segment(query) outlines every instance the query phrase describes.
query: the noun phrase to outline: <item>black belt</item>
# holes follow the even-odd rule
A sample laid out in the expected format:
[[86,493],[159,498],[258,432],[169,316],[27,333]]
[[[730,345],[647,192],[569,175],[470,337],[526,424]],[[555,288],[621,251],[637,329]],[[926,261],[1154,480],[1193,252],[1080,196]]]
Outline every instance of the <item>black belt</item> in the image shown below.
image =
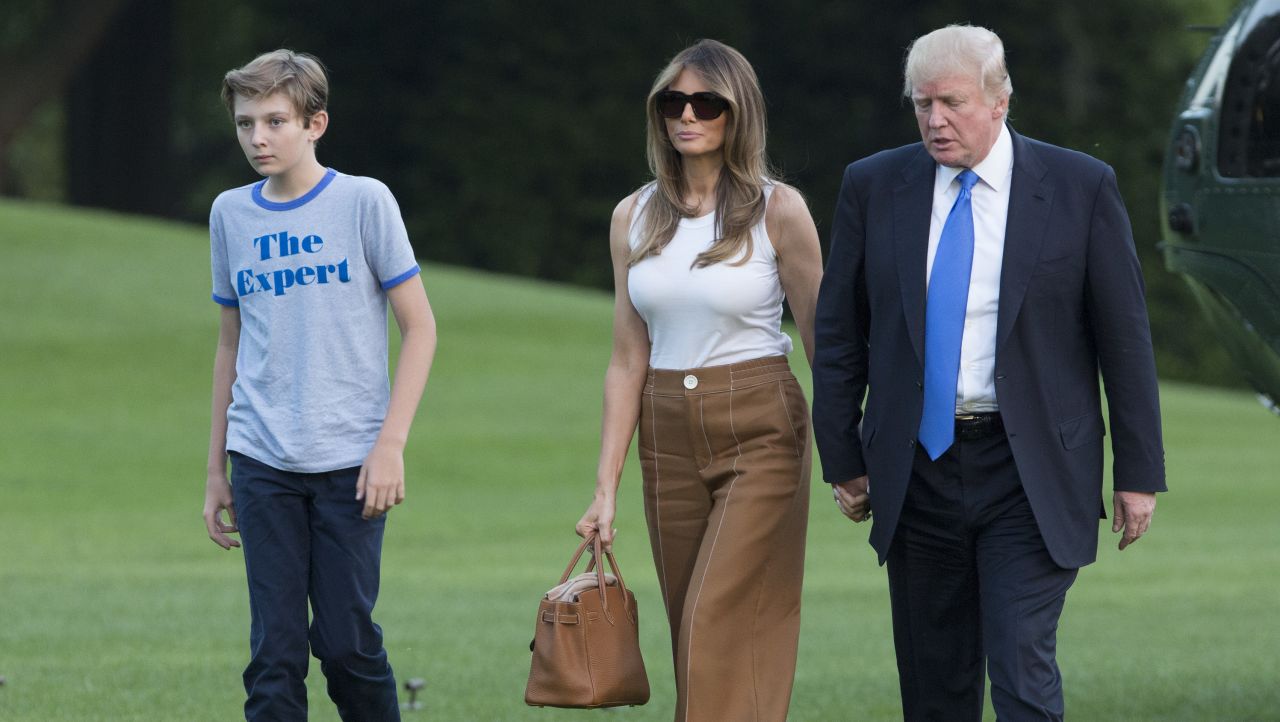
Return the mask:
[[961,441],[976,440],[1004,433],[1004,428],[1000,412],[985,413],[959,415],[955,416],[955,441]]

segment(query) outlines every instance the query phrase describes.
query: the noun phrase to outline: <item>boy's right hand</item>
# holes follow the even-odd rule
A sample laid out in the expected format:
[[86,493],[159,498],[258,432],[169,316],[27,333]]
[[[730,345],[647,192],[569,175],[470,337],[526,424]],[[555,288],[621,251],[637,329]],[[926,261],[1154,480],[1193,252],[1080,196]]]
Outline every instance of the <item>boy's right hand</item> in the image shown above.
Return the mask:
[[616,510],[616,502],[612,496],[603,496],[597,495],[576,525],[575,530],[578,535],[585,538],[594,533],[599,534],[602,546],[607,551],[611,551],[612,543],[617,530],[612,527]]
[[[213,475],[207,478],[206,495],[203,514],[209,536],[212,541],[224,549],[229,549],[240,546],[240,542],[226,535],[238,533],[233,498],[230,485],[225,476]],[[222,514],[225,509],[230,523],[225,523],[222,518]]]

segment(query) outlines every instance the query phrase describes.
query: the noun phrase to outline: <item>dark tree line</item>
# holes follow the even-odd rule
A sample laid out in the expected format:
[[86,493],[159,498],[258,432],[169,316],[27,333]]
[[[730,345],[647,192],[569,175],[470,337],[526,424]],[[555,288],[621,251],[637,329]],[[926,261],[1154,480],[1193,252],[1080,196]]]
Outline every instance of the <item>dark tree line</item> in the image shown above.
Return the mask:
[[9,149],[14,139],[42,105],[65,94],[72,76],[86,64],[90,55],[102,42],[112,25],[113,20],[130,0],[49,0],[24,2],[20,1],[0,7],[0,78],[5,79],[0,85],[0,158],[7,162],[0,162],[0,192],[11,192]]
[[346,172],[380,177],[397,193],[418,254],[425,259],[600,287],[610,285],[606,235],[611,208],[645,180],[643,99],[655,74],[676,51],[700,37],[718,38],[742,50],[758,70],[769,105],[771,155],[784,178],[804,191],[825,241],[844,164],[878,150],[919,139],[910,109],[901,99],[901,59],[912,37],[949,22],[970,22],[994,29],[1004,38],[1015,90],[1011,113],[1014,128],[1033,137],[1089,152],[1116,167],[1147,274],[1161,371],[1165,376],[1223,383],[1235,377],[1207,336],[1180,280],[1164,271],[1156,250],[1159,169],[1178,92],[1208,38],[1185,30],[1187,23],[1222,23],[1233,0],[1127,0],[1123,3],[918,0],[883,3],[775,0],[594,3],[507,0],[355,2],[120,0],[123,8],[97,49],[68,83],[64,94],[67,197],[74,202],[202,220],[217,191],[255,180],[239,152],[217,93],[221,74],[261,51],[282,46],[314,52],[328,63],[332,76],[331,127],[321,144],[320,161]]

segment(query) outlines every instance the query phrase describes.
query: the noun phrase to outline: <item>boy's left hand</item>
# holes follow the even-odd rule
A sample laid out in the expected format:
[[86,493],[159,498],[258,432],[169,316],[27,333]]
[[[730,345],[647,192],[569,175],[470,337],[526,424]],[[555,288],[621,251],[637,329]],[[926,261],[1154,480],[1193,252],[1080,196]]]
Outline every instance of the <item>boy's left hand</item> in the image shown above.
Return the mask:
[[366,501],[361,516],[366,519],[376,518],[384,514],[394,505],[400,504],[405,499],[404,469],[403,456],[399,451],[376,444],[365,460],[358,475],[356,499]]

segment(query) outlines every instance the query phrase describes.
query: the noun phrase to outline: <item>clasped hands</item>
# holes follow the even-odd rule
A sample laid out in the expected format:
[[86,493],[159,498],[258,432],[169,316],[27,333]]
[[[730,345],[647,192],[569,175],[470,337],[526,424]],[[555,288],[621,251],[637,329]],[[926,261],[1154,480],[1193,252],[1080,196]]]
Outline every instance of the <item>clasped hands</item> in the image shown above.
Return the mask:
[[869,477],[865,475],[843,482],[832,484],[832,488],[835,500],[842,514],[851,520],[858,523],[868,520],[871,516],[871,510],[869,492]]

